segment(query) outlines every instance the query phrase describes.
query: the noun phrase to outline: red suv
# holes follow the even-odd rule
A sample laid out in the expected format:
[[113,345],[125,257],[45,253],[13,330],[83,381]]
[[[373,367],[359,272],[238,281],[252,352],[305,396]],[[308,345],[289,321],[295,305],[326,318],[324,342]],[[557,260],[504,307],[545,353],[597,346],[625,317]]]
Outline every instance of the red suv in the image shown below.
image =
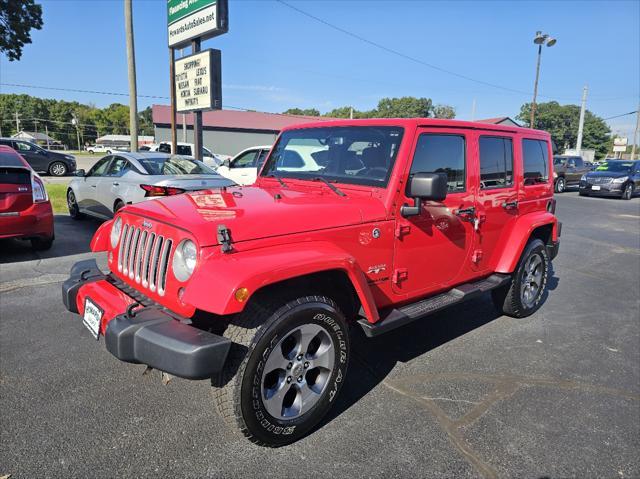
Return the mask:
[[123,361],[146,364],[165,373],[191,379],[212,378],[215,405],[224,418],[257,444],[277,446],[292,442],[309,432],[328,411],[345,381],[350,354],[350,328],[361,328],[367,336],[377,336],[439,310],[490,291],[497,309],[513,317],[529,317],[545,300],[550,261],[558,253],[560,226],[554,214],[552,153],[549,134],[531,129],[434,119],[379,119],[319,122],[285,129],[280,135],[253,186],[200,191],[128,206],[97,230],[91,245],[93,251],[106,251],[110,273],[100,271],[93,260],[77,263],[62,288],[66,308],[78,314],[96,339],[103,334],[107,350]]
[[51,247],[54,239],[54,225],[52,207],[42,180],[22,157],[11,148],[0,144],[0,239],[9,238],[29,239],[33,248],[37,250],[46,250]]

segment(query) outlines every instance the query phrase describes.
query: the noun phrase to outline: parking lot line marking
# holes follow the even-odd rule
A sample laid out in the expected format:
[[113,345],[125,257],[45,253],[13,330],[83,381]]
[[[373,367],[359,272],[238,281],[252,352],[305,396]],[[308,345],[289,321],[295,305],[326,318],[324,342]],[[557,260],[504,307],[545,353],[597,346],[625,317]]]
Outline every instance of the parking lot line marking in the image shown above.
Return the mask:
[[63,282],[69,275],[52,273],[50,274],[44,274],[41,276],[34,278],[27,278],[4,282],[0,283],[0,293],[4,293],[25,287],[38,286]]

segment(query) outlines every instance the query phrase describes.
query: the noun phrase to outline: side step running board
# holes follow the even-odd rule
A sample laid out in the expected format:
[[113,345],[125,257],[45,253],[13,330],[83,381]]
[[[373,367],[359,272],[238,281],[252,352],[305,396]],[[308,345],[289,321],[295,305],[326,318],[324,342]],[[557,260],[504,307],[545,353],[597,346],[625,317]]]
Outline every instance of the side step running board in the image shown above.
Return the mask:
[[511,276],[503,274],[495,274],[475,282],[463,284],[446,292],[406,305],[381,312],[381,319],[377,322],[372,324],[362,317],[358,322],[367,336],[372,337],[385,333],[409,323],[414,320],[436,312],[450,306],[478,296],[483,293],[504,285],[510,281]]

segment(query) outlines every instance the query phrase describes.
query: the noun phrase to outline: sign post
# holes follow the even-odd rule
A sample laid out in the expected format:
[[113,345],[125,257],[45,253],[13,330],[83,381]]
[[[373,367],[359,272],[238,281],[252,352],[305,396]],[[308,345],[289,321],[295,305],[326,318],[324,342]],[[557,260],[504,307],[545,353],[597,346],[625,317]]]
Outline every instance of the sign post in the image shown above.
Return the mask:
[[[221,51],[210,49],[201,52],[201,41],[226,33],[228,29],[228,0],[167,0],[167,9],[168,43],[170,50],[170,62],[172,113],[171,130],[173,151],[177,151],[175,120],[176,112],[184,113],[193,112],[195,158],[201,161],[203,156],[202,127],[202,111],[222,108],[221,81]],[[192,54],[175,60],[175,49],[184,47],[191,42]]]

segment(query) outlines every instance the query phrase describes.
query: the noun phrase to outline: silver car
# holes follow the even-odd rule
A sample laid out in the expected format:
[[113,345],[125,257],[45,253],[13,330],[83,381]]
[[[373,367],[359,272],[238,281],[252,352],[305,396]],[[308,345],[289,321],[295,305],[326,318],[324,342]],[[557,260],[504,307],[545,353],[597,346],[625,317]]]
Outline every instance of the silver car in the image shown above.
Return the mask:
[[110,219],[115,212],[127,204],[185,192],[233,185],[233,182],[217,174],[210,168],[199,161],[181,156],[155,152],[137,153],[119,152],[100,159],[88,172],[78,170],[74,179],[70,182],[67,192],[67,203],[71,217],[77,219],[86,214],[103,219]]

